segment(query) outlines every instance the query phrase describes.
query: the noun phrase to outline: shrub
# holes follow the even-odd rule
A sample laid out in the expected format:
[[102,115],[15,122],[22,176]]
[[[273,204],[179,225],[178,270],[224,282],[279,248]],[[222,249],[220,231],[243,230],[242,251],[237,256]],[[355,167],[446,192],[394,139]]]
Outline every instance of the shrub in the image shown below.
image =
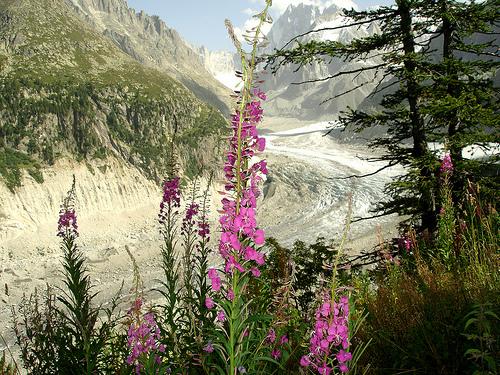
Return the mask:
[[413,255],[404,258],[400,266],[392,263],[386,263],[385,271],[379,274],[375,279],[377,287],[361,290],[357,297],[369,313],[366,324],[361,328],[361,335],[366,340],[372,337],[373,341],[362,361],[364,366],[370,365],[374,373],[392,373],[399,371],[448,374],[471,373],[479,367],[486,367],[484,361],[473,355],[473,363],[463,353],[474,353],[488,358],[491,349],[484,348],[478,352],[470,352],[471,344],[466,338],[476,340],[476,346],[484,342],[485,334],[497,343],[498,325],[491,325],[492,329],[487,334],[484,326],[468,325],[468,331],[464,337],[464,320],[469,314],[478,315],[481,310],[473,307],[491,303],[490,311],[498,316],[500,281],[498,274],[499,261],[496,254],[499,244],[494,232],[498,233],[498,214],[490,207],[482,207],[474,193],[476,189],[471,186],[466,207],[451,218],[441,215],[440,220],[447,220],[438,228],[446,228],[445,233],[438,233],[435,245],[414,239]]

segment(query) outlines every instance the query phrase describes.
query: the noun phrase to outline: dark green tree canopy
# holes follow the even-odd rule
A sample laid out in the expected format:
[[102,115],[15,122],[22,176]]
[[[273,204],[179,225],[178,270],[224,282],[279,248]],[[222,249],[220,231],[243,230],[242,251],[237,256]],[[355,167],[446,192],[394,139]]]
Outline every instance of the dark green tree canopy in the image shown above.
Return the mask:
[[[406,172],[385,187],[389,199],[373,208],[377,216],[395,213],[408,216],[423,229],[435,230],[439,208],[439,154],[428,147],[433,143],[442,144],[450,153],[455,164],[455,172],[452,179],[454,202],[460,205],[469,179],[480,183],[493,201],[498,187],[498,154],[485,158],[464,158],[464,150],[474,147],[487,151],[499,139],[498,82],[499,55],[498,50],[498,35],[499,10],[494,1],[477,2],[462,2],[451,0],[397,0],[395,5],[362,11],[344,10],[344,15],[350,20],[345,25],[329,29],[352,27],[365,27],[375,22],[379,25],[380,33],[355,39],[347,43],[314,40],[302,43],[301,37],[324,30],[312,30],[296,37],[267,59],[274,73],[287,64],[296,64],[298,69],[314,62],[327,62],[333,57],[347,61],[382,61],[350,70],[340,71],[328,77],[319,77],[317,81],[333,79],[342,75],[355,75],[362,71],[373,70],[377,86],[370,96],[378,99],[375,106],[369,109],[350,109],[339,116],[340,123],[357,131],[376,126],[383,126],[386,130],[384,135],[370,140],[369,146],[383,150],[382,155],[372,159],[387,161],[387,168],[397,165],[404,165]],[[365,84],[361,84],[343,93],[332,93],[332,101]]]

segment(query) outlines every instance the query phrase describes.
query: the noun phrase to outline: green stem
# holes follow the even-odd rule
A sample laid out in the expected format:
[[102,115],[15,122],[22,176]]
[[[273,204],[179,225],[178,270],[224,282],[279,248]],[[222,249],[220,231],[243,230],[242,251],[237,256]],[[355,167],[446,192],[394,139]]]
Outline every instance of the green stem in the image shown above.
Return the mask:
[[250,63],[248,67],[244,52],[240,49],[241,60],[244,79],[244,86],[242,90],[242,96],[239,113],[239,120],[237,132],[237,140],[238,144],[237,149],[236,172],[236,206],[235,210],[238,215],[240,208],[241,191],[243,186],[243,182],[241,178],[242,148],[242,144],[241,135],[245,109],[251,98],[251,89],[253,85],[253,76],[256,64],[256,59],[258,47],[259,36],[261,32],[262,26],[267,17],[268,10],[270,6],[270,2],[267,0],[265,10],[261,13],[259,23],[256,29],[253,41]]
[[235,294],[233,299],[231,302],[231,310],[229,318],[229,341],[230,346],[229,350],[230,360],[230,374],[235,375],[237,370],[237,362],[236,358],[237,354],[235,331],[235,321],[239,318],[239,314],[236,303],[239,292],[238,287],[238,274],[235,272],[233,272],[232,279],[232,289],[234,294]]
[[[242,195],[242,191],[245,187],[241,174],[243,161],[245,167],[247,167],[246,160],[243,160],[242,151],[244,145],[241,137],[246,108],[251,99],[252,95],[251,91],[253,84],[253,76],[256,64],[256,59],[258,47],[262,26],[267,18],[268,9],[271,5],[271,1],[267,0],[265,9],[260,15],[259,23],[255,31],[255,35],[253,41],[250,61],[249,64],[239,42],[235,40],[235,44],[241,58],[244,84],[242,91],[237,130],[237,144],[235,169],[236,173],[235,200],[236,205],[235,210],[236,215],[240,213],[240,208]],[[238,357],[237,343],[239,326],[238,321],[240,317],[239,305],[240,291],[238,287],[239,281],[239,275],[236,271],[231,274],[231,283],[234,296],[230,306],[231,311],[228,315],[229,335],[229,375],[236,375],[237,369],[237,355]]]

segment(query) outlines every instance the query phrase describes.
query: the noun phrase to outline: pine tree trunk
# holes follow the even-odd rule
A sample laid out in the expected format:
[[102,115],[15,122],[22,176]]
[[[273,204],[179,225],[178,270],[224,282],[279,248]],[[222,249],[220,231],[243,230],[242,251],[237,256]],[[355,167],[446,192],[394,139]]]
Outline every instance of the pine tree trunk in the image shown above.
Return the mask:
[[428,148],[424,123],[418,104],[419,92],[419,85],[415,77],[416,69],[416,65],[413,59],[415,52],[415,38],[413,34],[412,24],[411,6],[409,0],[397,0],[398,11],[400,15],[400,25],[402,33],[403,49],[406,58],[404,62],[405,68],[405,81],[410,112],[411,133],[413,140],[413,144],[412,155],[416,160],[419,166],[421,180],[419,184],[420,194],[420,205],[422,214],[421,221],[422,229],[426,229],[432,232],[436,229],[437,223],[436,210],[435,212],[433,192],[428,189],[423,182],[430,179],[431,175],[431,171],[423,160],[428,153]]
[[[447,78],[447,82],[446,91],[449,97],[456,98],[460,95],[460,89],[458,86],[458,74],[453,65],[453,59],[454,59],[452,46],[453,40],[453,35],[455,28],[449,15],[449,11],[448,0],[440,0],[440,6],[442,27],[443,43],[443,49],[442,56],[445,69],[444,73]],[[456,113],[447,113],[445,125],[447,125],[447,135],[449,142],[448,148],[455,167],[457,167],[461,164],[462,156],[462,147],[457,144],[455,138],[459,130],[459,120]],[[463,191],[464,182],[462,174],[457,171],[451,176],[452,198],[453,203],[456,207],[461,199],[461,191]]]

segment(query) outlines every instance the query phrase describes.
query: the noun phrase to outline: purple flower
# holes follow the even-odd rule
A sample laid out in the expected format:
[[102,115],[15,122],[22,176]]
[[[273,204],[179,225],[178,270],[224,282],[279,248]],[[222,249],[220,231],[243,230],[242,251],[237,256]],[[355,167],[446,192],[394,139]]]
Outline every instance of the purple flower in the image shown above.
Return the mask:
[[210,228],[209,224],[205,221],[205,218],[203,218],[203,220],[198,222],[198,235],[203,239],[209,239],[210,232]]
[[249,335],[249,329],[247,326],[244,330],[242,335],[244,336],[242,337],[248,337]]
[[405,250],[408,252],[411,250],[412,244],[411,240],[407,238],[405,238],[403,242]]
[[160,204],[160,211],[158,217],[160,223],[164,224],[167,217],[171,213],[176,211],[180,206],[180,190],[179,186],[180,182],[180,177],[176,177],[170,180],[165,180],[163,184],[163,195],[162,200]]
[[214,301],[209,297],[206,297],[205,301],[205,305],[208,309],[212,309],[215,305]]
[[283,345],[289,341],[287,335],[282,335],[279,341],[280,345]]
[[224,311],[220,310],[219,312],[218,310],[217,316],[217,320],[221,322],[224,322],[226,318],[225,315]]
[[269,343],[273,343],[276,339],[276,335],[275,330],[271,328],[268,333],[267,338],[266,336],[266,341]]
[[259,89],[255,89],[254,92],[254,96],[258,97],[260,99],[265,101],[267,99],[266,94]]
[[76,214],[73,208],[66,207],[63,205],[59,213],[58,227],[58,231],[57,236],[64,237],[68,237],[75,238],[79,236]]
[[208,353],[212,353],[214,350],[214,349],[213,345],[211,341],[209,341],[203,348],[204,351]]
[[195,231],[194,227],[196,223],[195,222],[194,218],[198,213],[199,206],[197,203],[191,202],[186,209],[185,214],[185,215],[182,222],[181,231],[184,235],[188,235],[192,233]]
[[160,331],[153,313],[149,312],[145,314],[141,314],[142,300],[138,298],[134,303],[132,308],[128,311],[128,315],[132,320],[127,332],[127,344],[130,352],[125,362],[130,365],[135,365],[136,373],[140,374],[143,367],[142,363],[148,359],[150,355],[154,355],[156,363],[161,363],[161,358],[154,353],[161,353],[165,352],[165,346],[158,341],[160,338]]
[[451,153],[447,153],[445,154],[440,167],[440,173],[444,174],[452,172],[454,168],[451,157]]
[[193,217],[198,214],[199,205],[196,203],[191,203],[188,207],[186,211],[185,217],[188,221],[192,220]]
[[275,360],[278,360],[281,356],[281,351],[278,349],[273,349],[271,355]]
[[230,288],[227,292],[227,299],[231,301],[233,301],[235,296],[234,293],[235,292],[231,289]]
[[254,267],[253,266],[250,270],[253,276],[255,277],[259,277],[261,274],[260,270],[258,268]]

